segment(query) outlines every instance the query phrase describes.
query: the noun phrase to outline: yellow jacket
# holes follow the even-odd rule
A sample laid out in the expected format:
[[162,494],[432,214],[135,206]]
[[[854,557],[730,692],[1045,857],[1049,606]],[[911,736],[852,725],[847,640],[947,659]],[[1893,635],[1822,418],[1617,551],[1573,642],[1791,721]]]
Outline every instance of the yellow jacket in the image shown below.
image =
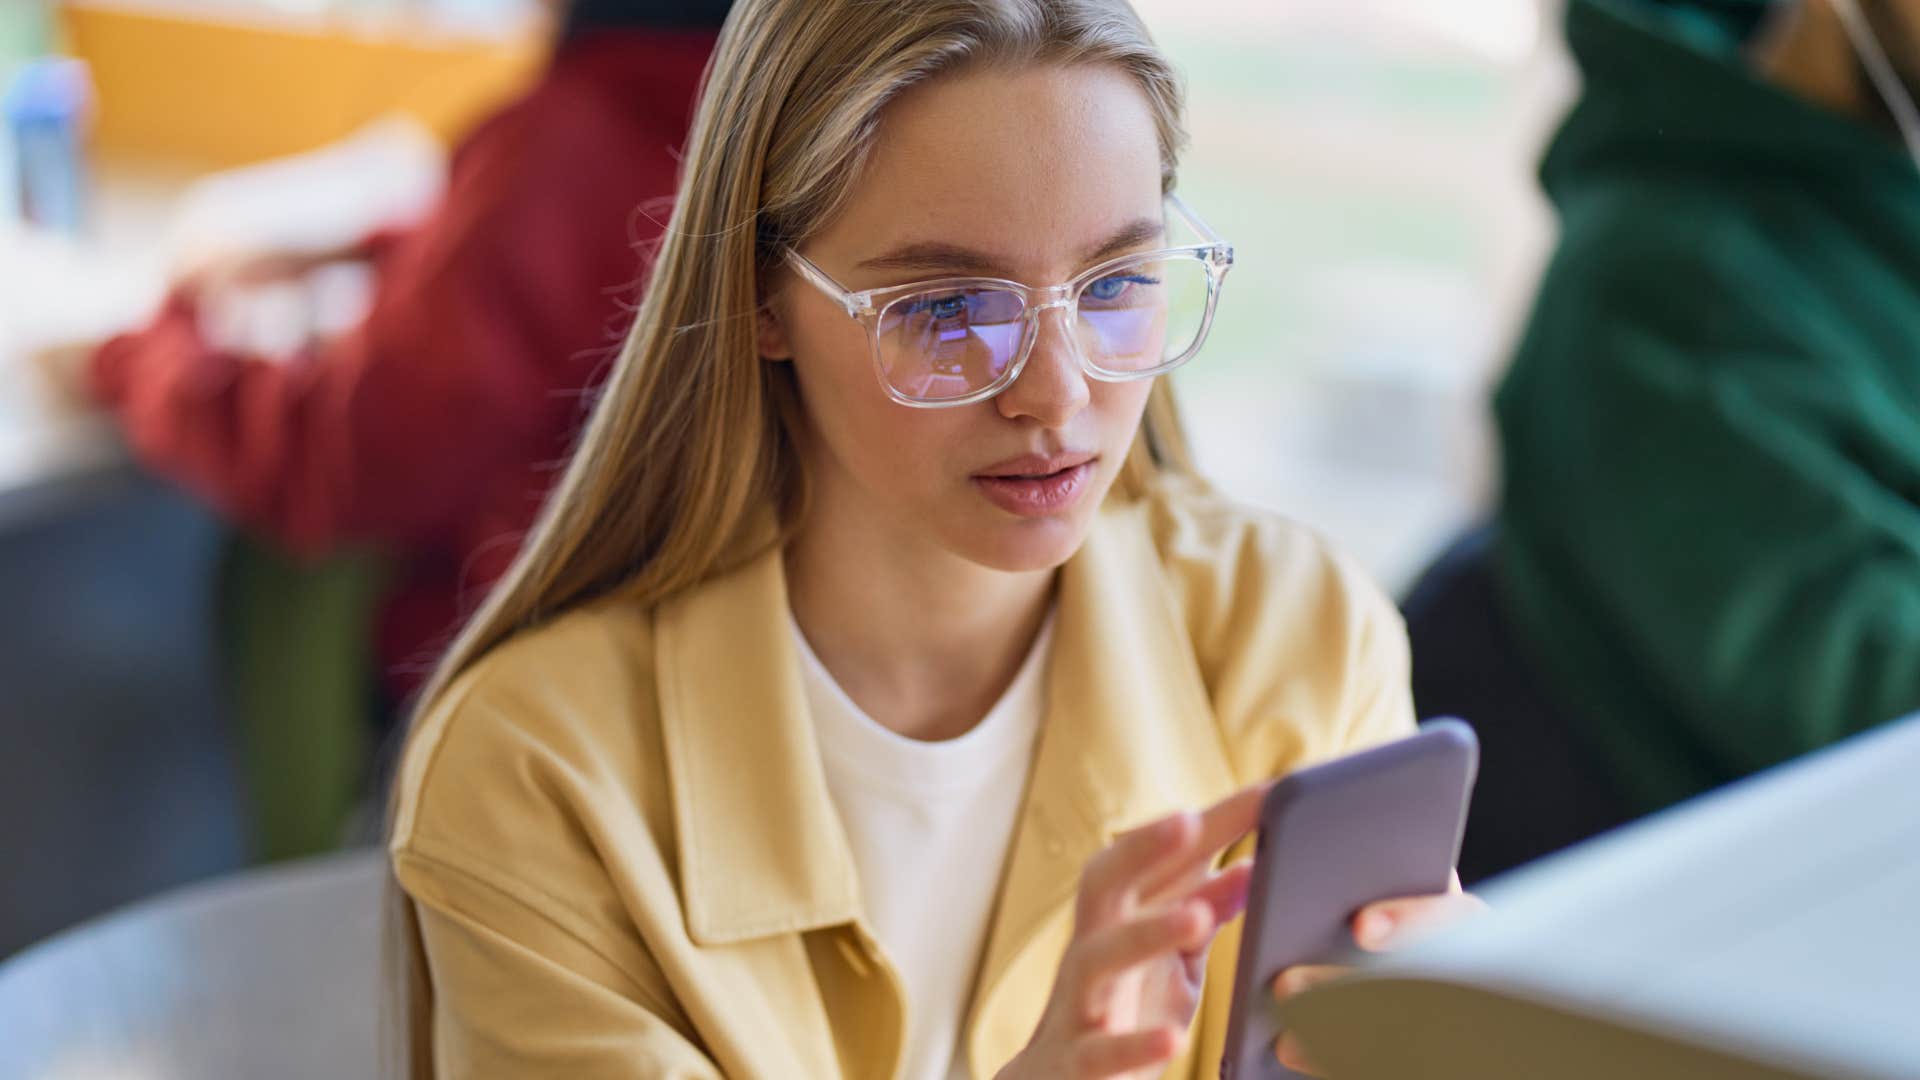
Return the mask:
[[[789,627],[781,557],[776,551],[648,611],[606,599],[508,641],[463,676],[428,717],[402,765],[392,861],[419,917],[433,993],[432,1046],[438,1074],[457,1077],[892,1078],[903,1049],[907,1002],[863,923],[853,862],[823,779]],[[1404,629],[1394,608],[1363,576],[1300,527],[1235,509],[1204,490],[1172,485],[1138,500],[1110,499],[1081,550],[1060,572],[1047,712],[964,1035],[975,1077],[989,1077],[1030,1039],[1071,931],[1071,904],[1082,865],[1118,831],[1177,808],[1203,806],[1245,783],[1408,733],[1412,726]],[[1191,1049],[1168,1076],[1215,1077],[1238,937],[1231,927],[1217,941]]]

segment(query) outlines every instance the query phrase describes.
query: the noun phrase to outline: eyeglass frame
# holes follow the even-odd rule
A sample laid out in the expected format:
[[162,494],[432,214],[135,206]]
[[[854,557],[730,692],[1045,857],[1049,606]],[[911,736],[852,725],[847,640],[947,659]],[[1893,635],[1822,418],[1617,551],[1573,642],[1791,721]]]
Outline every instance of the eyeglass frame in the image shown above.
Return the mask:
[[[904,406],[926,409],[952,408],[980,402],[998,395],[1019,379],[1039,337],[1039,316],[1048,309],[1063,308],[1070,322],[1077,317],[1080,293],[1089,285],[1113,273],[1116,268],[1143,261],[1187,255],[1202,263],[1208,275],[1208,292],[1202,320],[1192,345],[1175,359],[1137,372],[1113,372],[1094,365],[1075,340],[1074,353],[1086,377],[1115,384],[1165,375],[1192,360],[1207,340],[1226,273],[1234,264],[1234,250],[1177,195],[1168,192],[1164,201],[1202,238],[1202,242],[1127,254],[1103,261],[1060,284],[1039,288],[1008,279],[985,276],[945,277],[852,292],[792,246],[784,249],[785,260],[809,284],[842,307],[847,315],[867,328],[876,377],[890,399]],[[991,288],[1009,292],[1021,298],[1023,330],[1018,355],[992,384],[959,397],[925,400],[903,393],[888,380],[882,360],[880,321],[892,305],[909,296],[939,290],[958,291],[965,288]]]

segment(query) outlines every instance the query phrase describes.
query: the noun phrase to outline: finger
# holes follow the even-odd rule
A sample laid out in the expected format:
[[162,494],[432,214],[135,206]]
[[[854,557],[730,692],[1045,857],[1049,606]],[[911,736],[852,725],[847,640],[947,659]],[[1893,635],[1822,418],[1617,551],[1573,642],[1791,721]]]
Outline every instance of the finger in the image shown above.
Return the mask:
[[1078,984],[1074,992],[1081,1021],[1095,1024],[1104,1017],[1106,991],[1113,980],[1133,968],[1152,959],[1174,953],[1191,951],[1203,945],[1215,929],[1207,904],[1193,903],[1165,912],[1102,929],[1080,941],[1063,967]]
[[1304,964],[1287,967],[1275,978],[1271,988],[1276,1000],[1283,1000],[1349,973],[1351,968],[1341,965],[1310,965]]
[[1291,1070],[1313,1076],[1321,1075],[1306,1056],[1298,1038],[1291,1033],[1284,1033],[1276,1043],[1276,1055],[1281,1065]]
[[1212,862],[1218,854],[1253,829],[1258,822],[1262,805],[1272,783],[1262,783],[1242,789],[1201,812],[1199,816],[1199,835],[1178,858],[1164,860],[1149,871],[1138,894],[1150,900],[1170,891],[1183,877]]
[[1072,1056],[1070,1075],[1087,1080],[1120,1076],[1171,1061],[1180,1051],[1185,1034],[1174,1027],[1161,1027],[1118,1035],[1098,1034],[1085,1037],[1076,1044]]
[[1206,853],[1196,847],[1180,860],[1181,868],[1177,877],[1157,882],[1151,893],[1142,888],[1131,895],[1135,910],[1148,909],[1162,909],[1180,903],[1208,884],[1215,872],[1214,859],[1204,857]]
[[1411,936],[1455,922],[1486,909],[1485,903],[1471,893],[1449,892],[1427,896],[1389,899],[1364,906],[1354,917],[1351,928],[1357,944],[1370,952],[1404,945]]
[[1197,989],[1202,983],[1209,951],[1220,930],[1245,910],[1250,889],[1252,865],[1250,861],[1242,860],[1210,875],[1183,899],[1181,903],[1198,903],[1211,910],[1212,929],[1204,940],[1180,954],[1184,975],[1189,985]]
[[1197,901],[1206,904],[1212,912],[1212,919],[1216,927],[1222,926],[1242,913],[1247,906],[1252,876],[1252,861],[1240,860],[1208,876],[1206,880],[1187,895],[1183,902]]
[[1216,869],[1203,862],[1152,902],[1142,906],[1151,909],[1164,909],[1197,900],[1205,903],[1214,910],[1216,924],[1225,924],[1245,910],[1251,879],[1251,860],[1241,859],[1225,867]]
[[1083,874],[1076,905],[1076,927],[1083,931],[1110,923],[1122,910],[1135,882],[1160,862],[1174,858],[1193,844],[1201,832],[1200,814],[1181,811],[1122,834],[1089,861]]
[[[1179,902],[1212,884],[1219,873],[1223,872],[1227,867],[1214,865],[1219,861],[1217,857],[1186,859],[1186,868],[1179,877],[1160,885],[1154,894],[1141,897],[1144,905],[1150,907]],[[1231,852],[1242,846],[1241,842],[1228,841],[1227,851]],[[1243,854],[1235,862],[1250,862],[1250,856]],[[1213,854],[1200,852],[1197,848],[1195,854]]]

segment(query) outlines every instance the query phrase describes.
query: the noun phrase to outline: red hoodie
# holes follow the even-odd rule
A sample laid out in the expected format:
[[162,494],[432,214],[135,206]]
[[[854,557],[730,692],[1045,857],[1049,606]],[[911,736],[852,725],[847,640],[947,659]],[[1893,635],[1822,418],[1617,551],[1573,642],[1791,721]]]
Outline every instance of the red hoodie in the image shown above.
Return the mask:
[[443,202],[422,225],[377,244],[375,302],[363,323],[342,338],[286,358],[266,358],[216,350],[200,335],[192,298],[176,293],[150,327],[105,343],[91,364],[91,390],[119,416],[138,461],[210,502],[240,526],[266,533],[295,553],[317,556],[345,546],[372,546],[393,553],[402,564],[377,632],[386,689],[396,703],[417,685],[463,617],[509,564],[585,419],[588,393],[610,368],[676,183],[677,160],[714,33],[599,31],[561,45],[544,77],[528,94],[485,122],[455,153]]

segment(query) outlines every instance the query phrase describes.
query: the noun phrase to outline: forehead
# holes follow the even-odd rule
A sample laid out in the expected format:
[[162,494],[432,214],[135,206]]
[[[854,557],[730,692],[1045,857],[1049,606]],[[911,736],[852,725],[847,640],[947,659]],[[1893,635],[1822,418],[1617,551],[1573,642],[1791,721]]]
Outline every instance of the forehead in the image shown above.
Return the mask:
[[1154,119],[1144,94],[1130,76],[1113,67],[1084,65],[1035,67],[1011,71],[984,69],[944,77],[906,92],[886,110],[866,167],[840,217],[816,239],[816,251],[848,264],[895,247],[924,243],[960,245],[992,255],[1009,274],[1071,274],[1076,256],[1140,217],[1158,218],[1161,194],[1160,157]]

